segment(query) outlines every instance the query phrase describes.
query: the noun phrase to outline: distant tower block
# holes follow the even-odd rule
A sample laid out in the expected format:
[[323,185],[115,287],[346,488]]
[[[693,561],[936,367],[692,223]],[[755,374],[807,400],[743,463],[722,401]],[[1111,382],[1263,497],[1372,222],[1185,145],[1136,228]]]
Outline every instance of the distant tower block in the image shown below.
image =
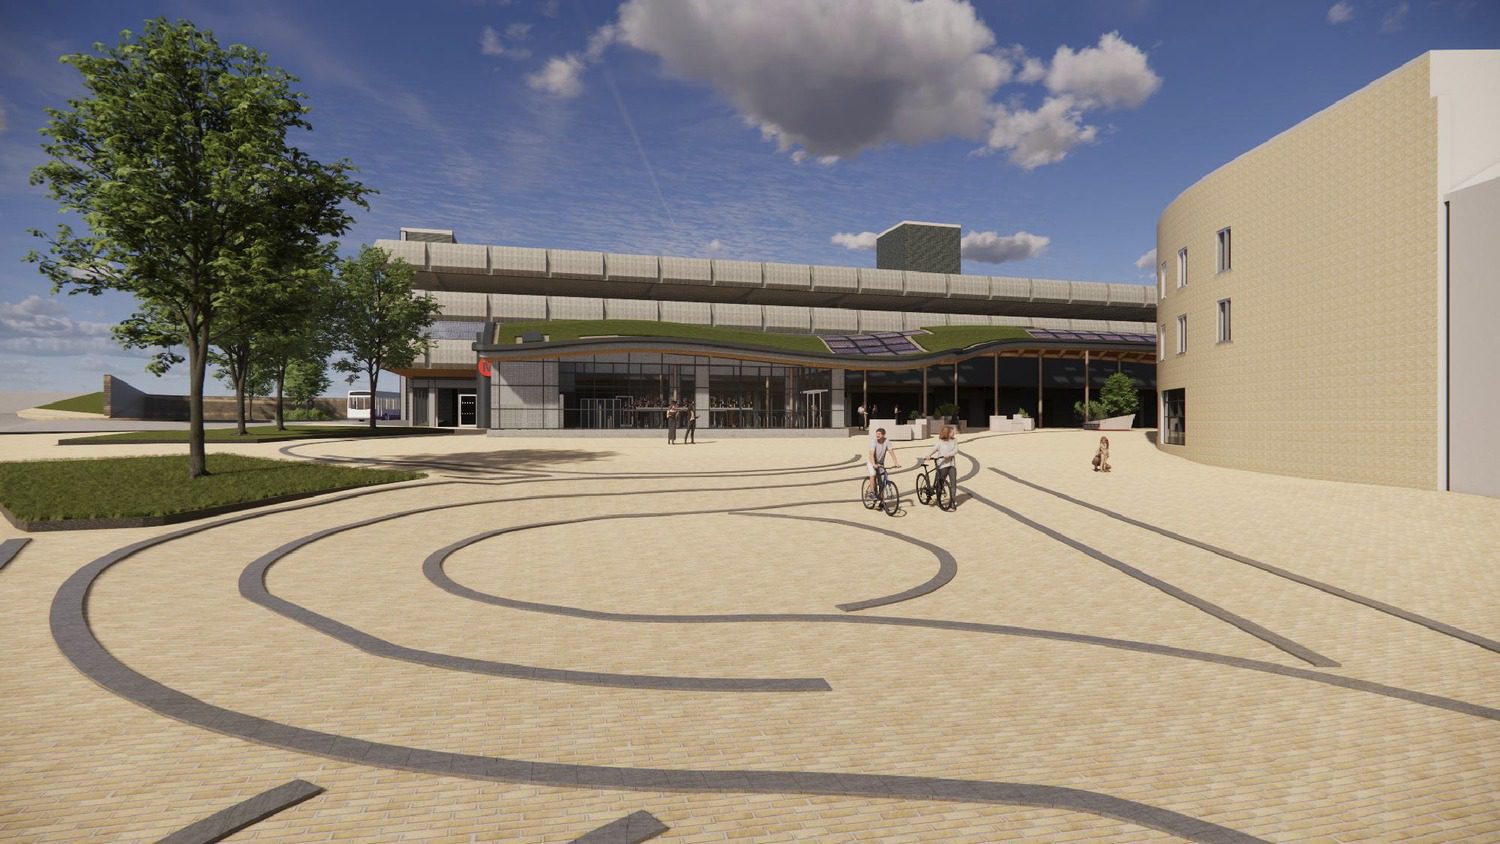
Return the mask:
[[961,274],[961,229],[960,225],[907,221],[903,221],[878,235],[877,241],[877,268],[953,274]]

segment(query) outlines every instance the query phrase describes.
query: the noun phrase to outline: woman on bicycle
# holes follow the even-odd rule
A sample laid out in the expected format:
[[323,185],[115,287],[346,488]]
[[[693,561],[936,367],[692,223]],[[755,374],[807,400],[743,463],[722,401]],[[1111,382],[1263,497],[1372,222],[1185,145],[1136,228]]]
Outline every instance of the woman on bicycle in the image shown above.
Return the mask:
[[936,482],[938,489],[948,483],[948,501],[955,501],[956,483],[954,479],[955,463],[958,452],[958,443],[956,439],[954,426],[944,425],[940,431],[937,443],[925,459],[937,459],[937,475]]
[[867,456],[867,464],[868,478],[866,482],[867,489],[871,490],[877,496],[881,495],[879,472],[885,469],[885,461],[888,456],[891,460],[894,467],[899,469],[901,465],[886,440],[886,432],[884,428],[878,428],[875,432],[874,440]]

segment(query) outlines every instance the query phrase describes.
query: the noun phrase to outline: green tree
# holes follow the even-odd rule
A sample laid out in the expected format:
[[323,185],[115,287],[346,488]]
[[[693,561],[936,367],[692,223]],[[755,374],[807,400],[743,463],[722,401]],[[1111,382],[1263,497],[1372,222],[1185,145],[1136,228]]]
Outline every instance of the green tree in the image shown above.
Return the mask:
[[287,365],[285,371],[285,395],[295,406],[309,410],[314,408],[316,399],[324,394],[333,383],[327,374],[327,359],[319,357],[293,359]]
[[361,373],[367,376],[372,399],[370,427],[375,429],[377,421],[373,406],[380,370],[388,368],[408,367],[430,345],[426,333],[441,308],[429,298],[413,294],[414,268],[403,260],[393,259],[382,249],[364,245],[357,257],[341,262],[336,277],[331,337],[333,348],[348,356],[335,362],[335,369],[348,374],[350,383]]
[[258,365],[265,367],[275,389],[275,423],[278,430],[285,430],[285,398],[291,367],[298,361],[315,362],[320,382],[313,388],[312,399],[321,394],[330,384],[325,373],[329,351],[329,323],[332,317],[334,292],[331,271],[326,265],[306,273],[295,288],[284,290],[283,303],[255,336],[254,352]]
[[283,273],[287,251],[314,249],[322,240],[342,234],[353,220],[341,208],[346,201],[363,206],[366,189],[347,175],[354,169],[346,160],[324,165],[286,143],[289,130],[310,128],[293,76],[269,65],[264,54],[239,44],[224,48],[190,22],[155,19],[139,35],[123,31],[119,46],[94,45],[95,53],[63,56],[81,73],[87,97],[68,101],[68,109],[49,109],[43,149],[52,159],[32,171],[31,183],[47,185],[49,195],[88,226],[85,235],[62,223],[53,234],[31,231],[49,244],[46,254],[28,254],[58,290],[96,294],[115,289],[135,296],[139,310],[116,333],[127,344],[165,348],[153,363],[158,371],[184,360],[171,346],[186,346],[190,395],[189,476],[205,475],[202,396],[209,349],[214,343],[218,310],[248,287]]
[[1138,390],[1132,378],[1122,372],[1117,372],[1109,376],[1100,391],[1100,400],[1108,417],[1131,415],[1138,411],[1140,402]]

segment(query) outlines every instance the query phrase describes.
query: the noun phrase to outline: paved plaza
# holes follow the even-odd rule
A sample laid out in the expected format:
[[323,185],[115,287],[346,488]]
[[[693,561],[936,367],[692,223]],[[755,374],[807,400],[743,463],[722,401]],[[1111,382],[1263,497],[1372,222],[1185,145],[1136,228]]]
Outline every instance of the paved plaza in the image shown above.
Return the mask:
[[[0,841],[154,841],[297,779],[320,787],[226,841],[1012,841],[1500,841],[1500,499],[1317,481],[1201,466],[1156,450],[1143,431],[1112,435],[1112,474],[1090,471],[1096,432],[1056,431],[962,437],[959,507],[950,514],[911,500],[913,472],[895,474],[906,501],[895,517],[857,503],[864,440],[725,439],[706,431],[692,447],[639,439],[422,438],[212,447],[244,454],[424,467],[428,478],[163,528],[39,533],[0,570]],[[0,436],[0,459],[83,456],[51,435]],[[181,446],[102,446],[90,455],[182,453]],[[896,443],[908,468],[930,444]]]

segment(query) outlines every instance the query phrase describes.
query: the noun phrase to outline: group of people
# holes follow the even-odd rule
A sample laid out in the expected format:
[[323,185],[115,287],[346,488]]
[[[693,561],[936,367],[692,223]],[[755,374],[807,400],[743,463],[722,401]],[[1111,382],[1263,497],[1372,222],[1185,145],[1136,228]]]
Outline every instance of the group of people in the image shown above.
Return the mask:
[[690,402],[680,406],[676,401],[672,401],[666,409],[667,439],[668,444],[676,444],[678,427],[682,426],[685,430],[683,444],[695,444],[695,435],[696,427],[699,416],[694,404]]
[[[869,418],[881,418],[878,405],[872,402],[868,407],[861,405],[855,411],[859,419],[861,430],[868,430]],[[904,424],[900,404],[898,404],[893,407],[892,416],[898,424]]]

